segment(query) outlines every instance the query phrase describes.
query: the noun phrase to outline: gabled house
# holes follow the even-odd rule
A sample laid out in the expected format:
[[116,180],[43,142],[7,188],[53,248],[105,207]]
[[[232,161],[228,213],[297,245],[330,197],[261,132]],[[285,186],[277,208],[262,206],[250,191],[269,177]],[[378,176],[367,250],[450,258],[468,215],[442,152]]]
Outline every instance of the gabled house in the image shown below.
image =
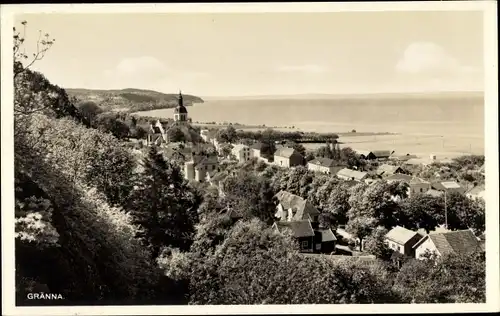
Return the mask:
[[198,182],[202,182],[206,180],[207,174],[209,172],[218,170],[218,160],[216,155],[211,155],[207,154],[199,155],[194,153],[191,160],[186,162],[184,166],[184,175],[187,180],[194,180]]
[[383,159],[387,159],[391,156],[394,151],[386,150],[376,150],[372,151],[362,150],[356,150],[357,156],[361,159],[368,160]]
[[301,220],[299,221],[289,221],[291,222],[281,221],[275,222],[272,227],[276,230],[281,233],[287,229],[290,229],[292,232],[294,237],[298,240],[301,252],[306,252],[310,253],[314,252],[314,241],[315,233],[312,227],[310,220]]
[[331,253],[335,251],[335,247],[337,239],[334,234],[332,230],[330,228],[326,229],[316,229],[315,231],[314,242],[315,247],[314,251],[316,252],[327,253]]
[[387,233],[385,237],[385,243],[394,251],[406,256],[410,257],[414,257],[414,251],[413,247],[423,236],[416,232],[405,228],[400,226],[396,226]]
[[259,142],[256,142],[250,146],[250,148],[252,152],[252,157],[261,158],[261,151],[263,144]]
[[372,151],[372,153],[375,157],[377,159],[389,159],[390,157],[394,152],[395,151],[387,150],[374,150],[376,151]]
[[285,147],[284,147],[277,149],[277,150],[274,154],[274,164],[284,167],[290,167],[303,165],[304,159],[304,157],[297,151],[293,148]]
[[404,172],[404,170],[400,167],[387,164],[382,164],[377,168],[376,173],[378,176],[385,177],[390,176],[396,174],[400,174]]
[[425,193],[429,190],[431,189],[431,183],[427,181],[417,177],[413,177],[410,181],[409,185],[410,189],[409,196],[413,195],[417,193]]
[[455,181],[442,181],[440,182],[433,182],[431,185],[432,189],[448,193],[455,192],[457,192],[463,194],[465,193],[466,189],[460,185],[460,184]]
[[411,196],[418,193],[425,193],[429,190],[431,189],[431,184],[427,181],[420,178],[408,175],[402,174],[394,174],[384,179],[389,182],[400,181],[404,183],[408,184],[408,196]]
[[296,195],[290,193],[285,191],[280,191],[274,196],[278,201],[277,210],[274,216],[281,221],[292,221],[309,220],[314,223],[318,223],[318,217],[320,213],[308,200]]
[[147,136],[146,145],[149,146],[161,146],[164,144],[168,143],[168,138],[165,130],[162,124],[158,119],[155,123],[150,123],[150,125]]
[[238,161],[239,162],[245,162],[251,159],[252,157],[252,152],[249,146],[242,144],[235,144],[232,149],[231,151],[232,155],[234,155]]
[[483,185],[479,185],[474,187],[473,188],[466,192],[466,196],[471,199],[485,199],[485,186]]
[[413,246],[415,253],[415,257],[422,260],[427,252],[440,256],[446,255],[451,253],[460,254],[481,251],[480,243],[472,231],[467,229],[468,230],[452,231],[441,233],[428,234],[419,241]]
[[341,179],[346,180],[352,180],[360,182],[364,180],[368,177],[368,173],[354,170],[346,168],[343,168],[337,172],[336,176]]
[[308,170],[319,172],[322,172],[328,174],[334,174],[339,170],[343,168],[344,167],[338,166],[338,165],[334,160],[327,158],[319,157],[308,162],[307,165]]

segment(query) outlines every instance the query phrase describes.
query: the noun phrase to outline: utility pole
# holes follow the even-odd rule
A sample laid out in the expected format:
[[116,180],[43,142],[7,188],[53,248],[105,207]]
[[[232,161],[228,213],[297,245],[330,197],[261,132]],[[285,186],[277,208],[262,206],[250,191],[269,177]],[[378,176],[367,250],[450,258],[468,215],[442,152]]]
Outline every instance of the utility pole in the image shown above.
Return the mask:
[[445,189],[444,194],[444,202],[445,218],[445,228],[447,231],[448,227],[447,210],[447,193]]

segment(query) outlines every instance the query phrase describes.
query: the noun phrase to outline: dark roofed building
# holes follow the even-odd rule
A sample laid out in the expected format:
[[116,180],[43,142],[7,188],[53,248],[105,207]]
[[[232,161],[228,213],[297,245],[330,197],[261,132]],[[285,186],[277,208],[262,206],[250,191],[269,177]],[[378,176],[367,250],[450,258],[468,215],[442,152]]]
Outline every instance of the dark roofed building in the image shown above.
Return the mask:
[[415,251],[415,257],[418,259],[422,258],[426,252],[434,253],[439,256],[450,254],[450,253],[461,254],[482,251],[478,240],[471,230],[461,230],[459,231],[453,231],[442,233],[429,234],[422,238],[418,243],[413,246]]
[[308,220],[302,220],[300,221],[296,221],[284,222],[280,221],[273,224],[273,226],[278,232],[282,232],[287,229],[290,229],[292,232],[294,237],[298,240],[301,252],[306,252],[313,253],[314,239],[315,234],[310,221]]
[[386,150],[376,150],[371,152],[373,153],[373,154],[376,158],[377,159],[386,159],[390,157],[393,152],[394,151]]
[[391,175],[403,173],[403,169],[400,167],[387,164],[383,164],[378,167],[376,173],[378,174],[377,175],[385,177],[387,176],[391,176]]
[[283,221],[311,220],[312,222],[317,223],[320,212],[306,199],[303,198],[285,191],[279,191],[275,196],[279,202],[277,206],[277,211],[275,215],[281,221]]

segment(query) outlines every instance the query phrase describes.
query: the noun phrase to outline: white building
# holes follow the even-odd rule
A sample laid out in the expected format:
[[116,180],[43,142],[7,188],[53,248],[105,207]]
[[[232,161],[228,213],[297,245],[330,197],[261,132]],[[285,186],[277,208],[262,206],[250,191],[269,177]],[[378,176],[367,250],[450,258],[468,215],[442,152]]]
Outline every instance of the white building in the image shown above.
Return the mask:
[[234,144],[233,147],[231,151],[232,155],[234,155],[238,161],[239,162],[244,162],[250,160],[252,157],[252,152],[249,146],[242,144]]

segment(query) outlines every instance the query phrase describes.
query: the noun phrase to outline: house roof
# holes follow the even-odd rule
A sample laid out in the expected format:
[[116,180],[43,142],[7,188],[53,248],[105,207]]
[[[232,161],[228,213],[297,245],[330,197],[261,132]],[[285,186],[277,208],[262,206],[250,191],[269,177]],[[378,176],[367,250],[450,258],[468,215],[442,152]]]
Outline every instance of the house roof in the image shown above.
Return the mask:
[[453,231],[444,233],[440,233],[430,234],[425,237],[414,246],[414,248],[418,247],[422,242],[428,238],[430,238],[433,243],[440,254],[443,255],[453,253],[461,254],[476,251],[480,248],[479,241],[471,231],[467,229],[468,230]]
[[411,239],[416,235],[418,235],[418,233],[414,231],[412,231],[400,226],[397,226],[392,229],[386,234],[386,238],[398,243],[398,244],[405,245]]
[[290,193],[285,191],[279,191],[275,196],[278,200],[285,210],[292,209],[293,215],[292,215],[294,220],[303,220],[309,217],[307,215],[317,215],[321,213],[307,200],[299,196]]
[[279,222],[275,222],[276,228],[277,226],[278,231],[280,231],[287,228],[291,229],[294,235],[294,237],[310,237],[314,236],[314,231],[312,228],[311,222],[308,220],[299,220],[301,221]]
[[431,183],[427,181],[418,177],[412,177],[411,182],[410,180],[410,184],[429,184]]
[[443,195],[443,192],[441,191],[436,190],[432,189],[429,190],[424,193],[432,196],[435,197],[439,197]]
[[372,155],[372,152],[367,150],[357,150],[355,151],[358,155],[369,156],[371,153]]
[[398,166],[395,166],[387,164],[381,164],[377,169],[377,174],[382,175],[382,174],[386,175],[390,175],[395,173],[398,169],[402,169]]
[[334,160],[327,158],[322,157],[318,157],[311,161],[309,161],[309,164],[311,164],[326,167],[332,167],[336,165]]
[[333,233],[331,229],[318,229],[320,230],[316,230],[321,233],[321,238],[322,242],[334,241],[338,240],[337,239]]
[[284,147],[280,148],[275,152],[274,156],[277,156],[287,158],[289,158],[295,153],[299,154],[298,153],[294,148],[287,147]]
[[392,152],[389,150],[374,150],[376,151],[372,151],[373,155],[377,158],[385,158],[390,157]]
[[485,190],[485,186],[483,185],[477,185],[468,191],[467,194],[472,195],[481,195],[482,192],[484,195]]
[[451,189],[458,189],[463,188],[455,181],[445,181],[441,182],[434,182],[432,183],[432,187],[437,190],[443,191]]
[[349,169],[347,168],[343,168],[337,172],[337,176],[341,176],[350,178],[354,178],[356,180],[360,180],[364,179],[367,175],[367,173]]
[[238,152],[243,149],[245,148],[249,148],[250,147],[244,144],[234,144],[232,150],[232,152]]
[[389,176],[385,179],[388,181],[402,181],[409,184],[411,181],[413,177],[409,175],[401,174],[394,174]]
[[193,160],[195,168],[200,167],[203,165],[217,164],[218,162],[218,160],[217,156],[213,155],[203,155],[205,156],[194,155]]

